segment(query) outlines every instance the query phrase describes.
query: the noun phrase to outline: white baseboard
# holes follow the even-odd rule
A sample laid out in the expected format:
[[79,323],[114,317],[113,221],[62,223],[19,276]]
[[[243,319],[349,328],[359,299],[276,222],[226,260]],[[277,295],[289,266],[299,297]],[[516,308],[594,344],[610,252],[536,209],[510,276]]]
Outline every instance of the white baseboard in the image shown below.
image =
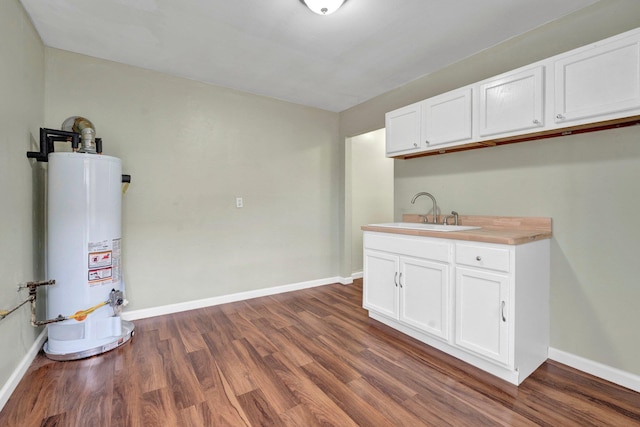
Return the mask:
[[553,360],[579,370],[640,393],[640,376],[624,371],[569,353],[553,348],[549,348],[548,357]]
[[234,302],[265,296],[272,295],[336,283],[347,284],[353,283],[351,278],[337,277],[328,278],[291,284],[249,291],[215,297],[196,300],[150,308],[123,312],[121,315],[122,319],[129,321],[180,312]]
[[354,273],[351,275],[352,279],[358,279],[363,278],[363,271],[358,272]]
[[0,411],[2,410],[28,369],[31,364],[39,352],[47,338],[47,330],[45,326],[28,351],[12,374],[0,390]]
[[353,283],[353,278],[351,277],[340,277],[338,281],[342,284],[345,285],[349,285]]

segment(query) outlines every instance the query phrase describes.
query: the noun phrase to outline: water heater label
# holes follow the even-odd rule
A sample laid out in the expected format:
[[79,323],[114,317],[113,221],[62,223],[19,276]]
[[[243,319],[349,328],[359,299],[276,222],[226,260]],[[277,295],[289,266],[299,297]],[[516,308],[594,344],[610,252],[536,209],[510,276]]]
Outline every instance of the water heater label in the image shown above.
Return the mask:
[[108,266],[112,266],[112,251],[108,251],[104,252],[94,252],[89,254],[89,268],[95,268]]
[[104,268],[93,270],[89,270],[89,283],[95,282],[99,282],[103,284],[106,280],[110,280],[112,277],[112,267]]
[[98,242],[89,242],[88,247],[88,283],[90,286],[111,284],[116,283],[120,280],[120,239],[114,239],[112,240],[106,240]]

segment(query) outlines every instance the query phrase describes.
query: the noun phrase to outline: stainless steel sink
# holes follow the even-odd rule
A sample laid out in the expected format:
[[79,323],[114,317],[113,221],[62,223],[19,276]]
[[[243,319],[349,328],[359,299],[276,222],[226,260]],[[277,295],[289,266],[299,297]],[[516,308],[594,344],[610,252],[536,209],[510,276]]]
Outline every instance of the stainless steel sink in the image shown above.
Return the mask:
[[383,227],[388,228],[398,228],[416,230],[430,231],[441,232],[452,232],[470,230],[476,229],[480,229],[482,227],[474,226],[452,225],[437,224],[433,224],[402,222],[395,223],[391,223],[369,224],[369,226]]

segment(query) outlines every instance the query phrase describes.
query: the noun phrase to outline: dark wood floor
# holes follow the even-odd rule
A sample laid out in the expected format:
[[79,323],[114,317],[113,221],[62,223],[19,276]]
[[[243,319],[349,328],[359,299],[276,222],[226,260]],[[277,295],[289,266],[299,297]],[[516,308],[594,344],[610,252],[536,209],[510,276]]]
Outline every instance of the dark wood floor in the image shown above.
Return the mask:
[[506,383],[372,321],[361,307],[362,285],[358,280],[352,287],[337,284],[182,313],[136,321],[136,335],[130,343],[107,354],[79,361],[54,363],[39,354],[0,415],[0,426],[313,426],[486,426],[491,425],[514,426],[640,426],[640,395],[554,362],[547,362],[519,387]]

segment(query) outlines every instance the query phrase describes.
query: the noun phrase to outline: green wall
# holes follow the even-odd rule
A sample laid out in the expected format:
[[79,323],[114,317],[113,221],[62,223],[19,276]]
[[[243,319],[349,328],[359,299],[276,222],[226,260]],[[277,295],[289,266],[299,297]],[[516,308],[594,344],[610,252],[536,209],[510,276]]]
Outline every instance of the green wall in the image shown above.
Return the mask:
[[[90,119],[103,139],[105,153],[122,158],[124,173],[132,174],[132,182],[123,200],[123,253],[125,278],[130,311],[283,285],[336,277],[338,269],[338,216],[340,146],[338,138],[339,114],[210,85],[55,49],[46,48],[46,78],[45,125],[56,128],[69,116],[81,115]],[[235,197],[244,197],[244,209],[235,208]]]
[[[34,164],[25,157],[28,150],[37,150],[38,130],[43,123],[44,85],[44,61],[43,46],[18,0],[5,0],[0,3],[0,148],[0,309],[7,309],[26,299],[27,292],[17,292],[17,284],[44,279],[44,260],[42,251],[44,242],[44,222],[43,193],[33,191],[34,187],[42,188],[44,177],[43,165]],[[0,389],[4,387],[34,342],[40,331],[30,325],[30,307],[26,305],[0,322],[0,340],[2,347],[0,354]],[[0,407],[4,404],[0,395]]]

